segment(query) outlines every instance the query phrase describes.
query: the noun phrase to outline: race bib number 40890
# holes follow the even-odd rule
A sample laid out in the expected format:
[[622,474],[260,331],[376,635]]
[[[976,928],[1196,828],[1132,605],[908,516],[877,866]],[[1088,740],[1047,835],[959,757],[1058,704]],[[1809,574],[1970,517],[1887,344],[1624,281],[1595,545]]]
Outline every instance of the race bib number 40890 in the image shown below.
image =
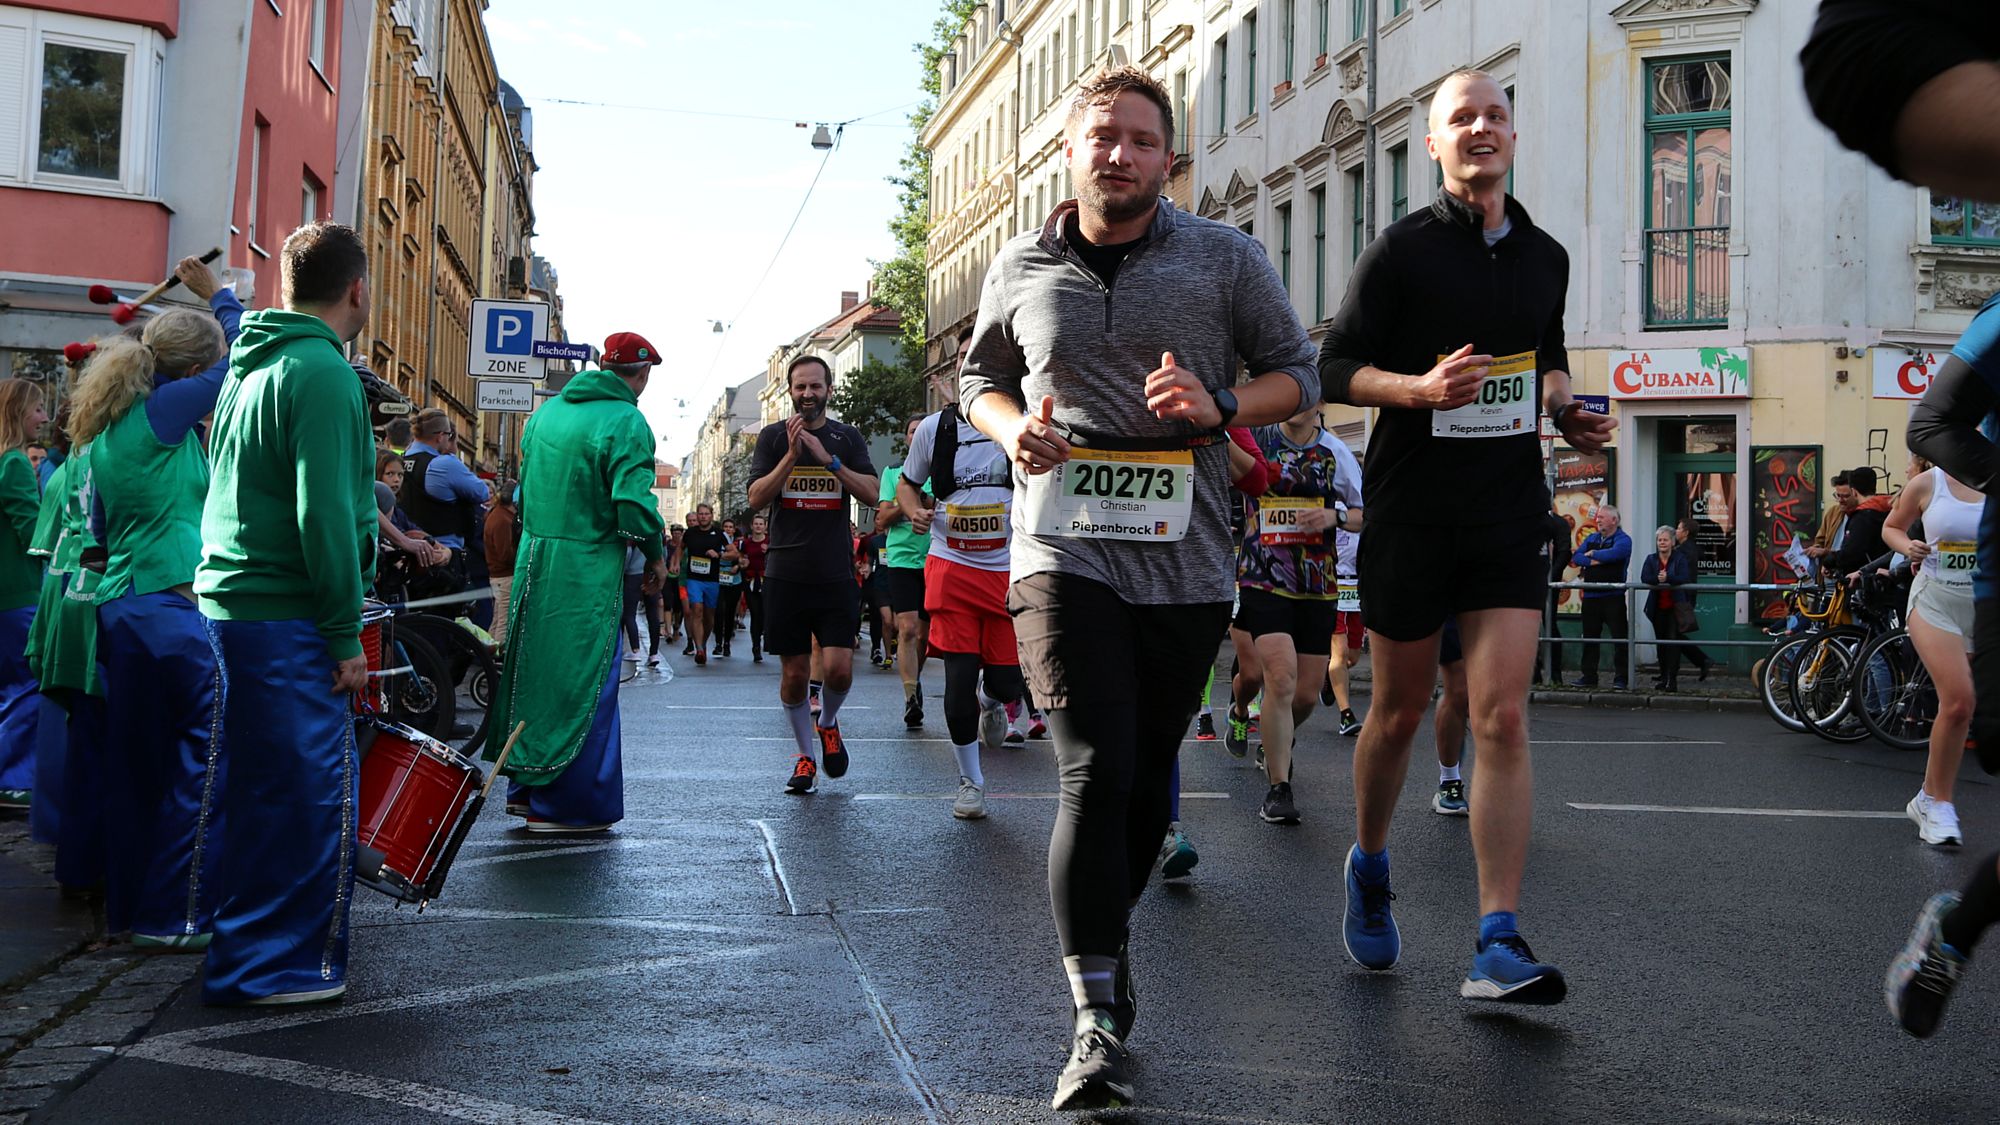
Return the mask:
[[[1448,438],[1494,438],[1536,433],[1536,395],[1538,384],[1535,352],[1524,352],[1509,356],[1496,357],[1472,402],[1457,409],[1433,411],[1432,436]],[[1440,362],[1448,357],[1438,356]]]
[[1186,535],[1192,511],[1193,483],[1192,451],[1118,452],[1075,448],[1070,459],[1046,474],[1029,476],[1021,509],[1034,535],[1148,542],[1176,542]]
[[831,510],[840,508],[842,500],[842,484],[832,470],[816,466],[797,466],[789,474],[781,491],[780,505],[785,508],[809,510]]

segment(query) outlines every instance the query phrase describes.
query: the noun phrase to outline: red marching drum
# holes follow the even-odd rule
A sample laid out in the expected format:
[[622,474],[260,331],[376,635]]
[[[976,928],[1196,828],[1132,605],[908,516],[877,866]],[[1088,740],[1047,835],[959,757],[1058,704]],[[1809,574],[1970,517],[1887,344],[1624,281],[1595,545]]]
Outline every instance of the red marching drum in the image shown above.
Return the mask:
[[393,610],[380,602],[365,601],[360,620],[360,638],[368,674],[368,685],[354,697],[354,708],[357,714],[383,711],[385,667],[386,622],[393,616]]
[[483,773],[475,763],[439,741],[411,727],[366,714],[356,720],[363,748],[359,797],[360,822],[357,837],[361,850],[356,866],[357,881],[400,901],[422,904],[439,895],[449,867],[484,802]]

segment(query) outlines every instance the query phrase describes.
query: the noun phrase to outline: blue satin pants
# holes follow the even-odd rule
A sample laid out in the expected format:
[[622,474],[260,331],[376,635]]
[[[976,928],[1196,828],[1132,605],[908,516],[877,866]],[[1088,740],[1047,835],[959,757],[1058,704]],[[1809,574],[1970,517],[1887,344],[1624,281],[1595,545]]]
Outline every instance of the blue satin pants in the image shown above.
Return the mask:
[[[509,804],[527,803],[532,816],[572,826],[613,824],[623,818],[622,738],[618,702],[619,675],[622,665],[622,636],[614,628],[612,641],[613,651],[605,683],[601,689],[591,727],[576,758],[549,783],[537,786],[509,785]],[[488,736],[505,742],[506,732],[493,731]]]
[[219,895],[203,978],[203,1001],[227,1005],[274,994],[322,990],[345,982],[356,835],[357,756],[349,697],[332,693],[334,661],[310,620],[253,622],[209,619],[207,626],[218,647],[223,674],[222,758],[228,771],[214,879]]
[[39,682],[26,660],[26,644],[37,607],[31,605],[0,613],[0,790],[33,790],[35,783],[35,763],[39,724]]
[[218,800],[222,790],[220,676],[215,653],[197,606],[171,589],[143,596],[127,595],[99,605],[98,655],[103,667],[107,721],[103,785],[108,868],[105,907],[108,932],[173,938],[209,932],[215,901],[213,874],[219,837]]

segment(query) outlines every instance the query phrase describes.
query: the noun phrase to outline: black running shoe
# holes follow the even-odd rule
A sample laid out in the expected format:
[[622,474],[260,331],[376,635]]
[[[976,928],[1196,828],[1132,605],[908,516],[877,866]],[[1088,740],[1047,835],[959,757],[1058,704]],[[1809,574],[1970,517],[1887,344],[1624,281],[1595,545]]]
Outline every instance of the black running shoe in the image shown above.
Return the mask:
[[1134,1101],[1135,1089],[1129,1070],[1128,1054],[1116,1032],[1115,1019],[1109,1009],[1095,1006],[1078,1010],[1075,1020],[1072,1051],[1060,1077],[1052,1105],[1057,1111],[1123,1108]]
[[1121,1043],[1129,1039],[1136,1019],[1137,1003],[1131,972],[1129,941],[1120,948],[1114,986],[1116,1000],[1110,1009],[1114,1020],[1116,1033]]
[[819,726],[816,722],[815,726],[822,749],[822,760],[827,777],[836,779],[846,775],[849,763],[849,757],[838,727]]
[[1319,697],[1320,705],[1325,708],[1332,708],[1337,706],[1337,698],[1329,681],[1321,686]]
[[1289,782],[1280,782],[1270,786],[1261,806],[1260,815],[1265,822],[1274,824],[1295,825],[1301,821],[1295,806]]
[[918,729],[923,726],[924,718],[924,710],[920,692],[913,692],[907,697],[903,720],[907,729]]

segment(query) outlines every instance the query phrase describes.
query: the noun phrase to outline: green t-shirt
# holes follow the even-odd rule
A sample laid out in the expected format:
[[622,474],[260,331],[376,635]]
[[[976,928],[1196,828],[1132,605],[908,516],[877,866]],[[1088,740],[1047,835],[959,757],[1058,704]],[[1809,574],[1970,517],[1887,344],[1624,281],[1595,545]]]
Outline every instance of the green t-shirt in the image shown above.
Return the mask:
[[[891,568],[920,569],[924,567],[930,544],[929,536],[915,531],[908,519],[902,519],[890,526],[886,534],[885,563]],[[881,501],[894,501],[902,466],[886,468],[881,475]],[[921,492],[928,497],[934,494],[927,480]]]

